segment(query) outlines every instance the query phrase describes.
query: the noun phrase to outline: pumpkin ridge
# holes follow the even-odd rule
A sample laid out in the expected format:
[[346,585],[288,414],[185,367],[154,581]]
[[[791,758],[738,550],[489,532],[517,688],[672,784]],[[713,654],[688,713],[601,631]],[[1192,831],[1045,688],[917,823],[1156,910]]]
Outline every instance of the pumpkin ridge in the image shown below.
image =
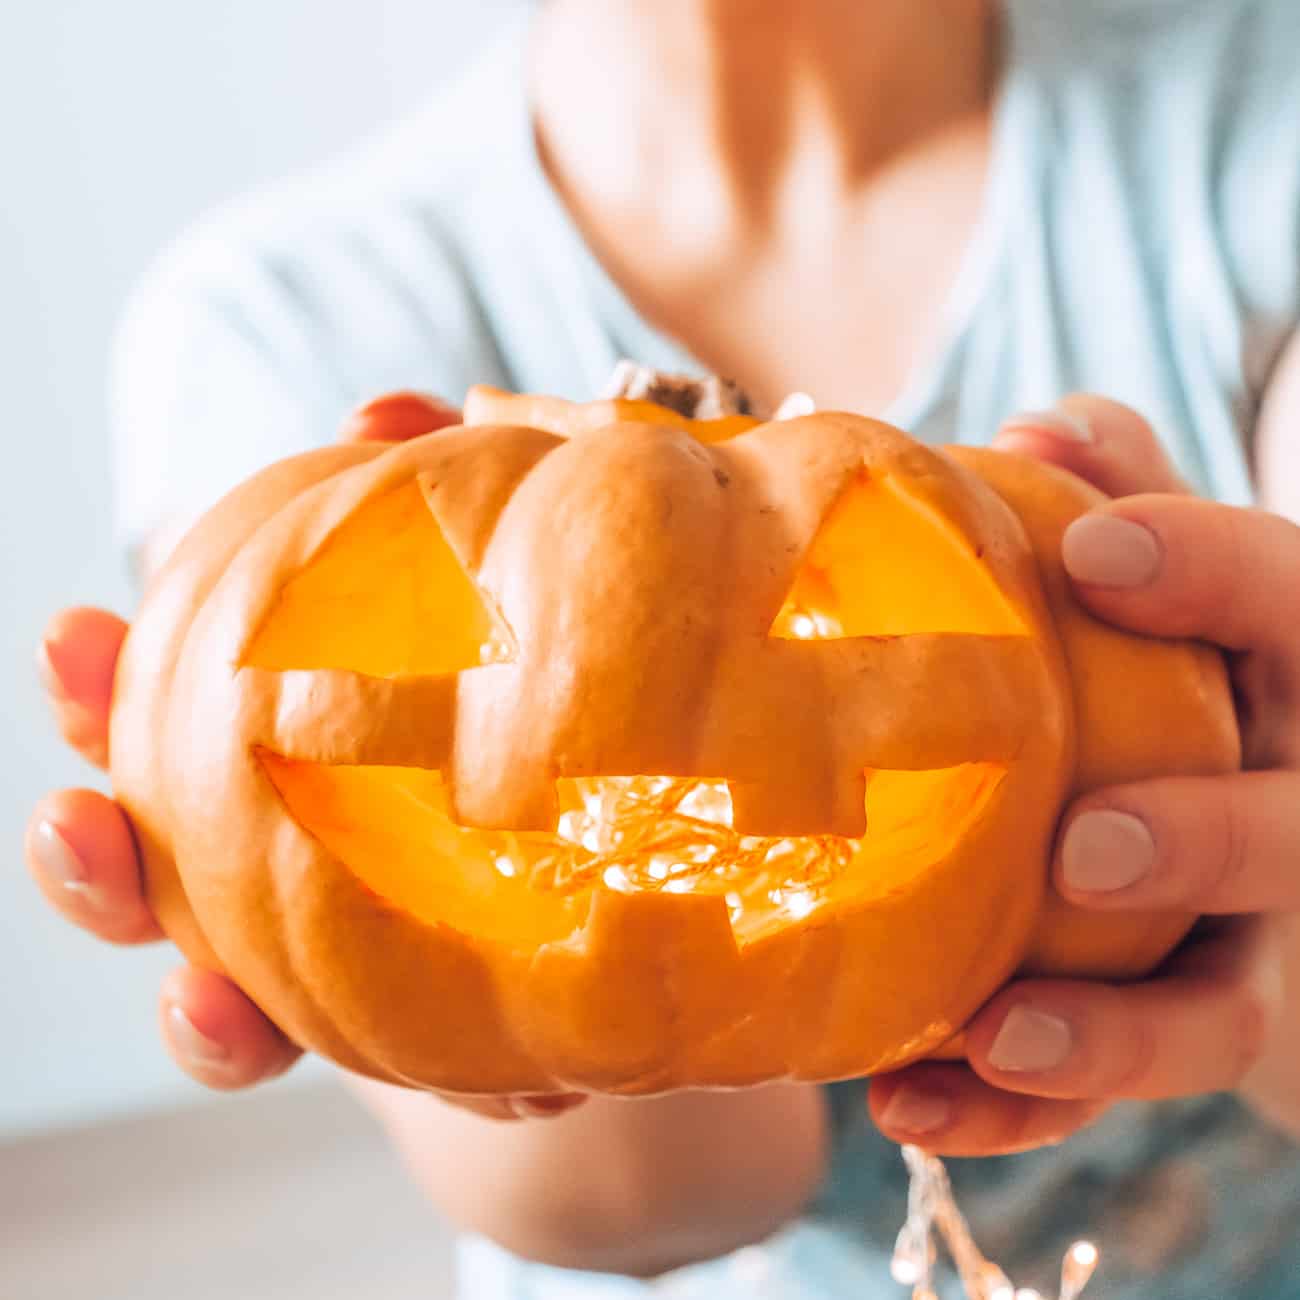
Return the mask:
[[[274,502],[273,507],[259,517],[256,527],[228,553],[226,562],[197,603],[174,660],[172,695],[165,712],[163,754],[170,750],[179,721],[174,710],[177,680],[187,672],[192,656],[202,654],[200,629],[206,623],[229,575],[246,553],[259,547],[261,531],[301,507],[302,498],[325,499],[336,489],[340,480],[372,468],[384,459],[387,449],[380,446],[341,446],[307,454],[331,459],[342,458],[345,462],[299,491],[296,496]],[[317,1028],[324,1027],[326,1049],[348,1068],[362,1067],[366,1073],[392,1082],[394,1076],[366,1057],[310,998],[314,1008]],[[262,905],[270,909],[274,918],[273,934],[284,936],[287,905],[276,887],[275,874],[266,869],[258,873],[269,887],[259,891]],[[203,937],[217,958],[217,969],[228,970],[228,963],[219,957],[219,947],[203,928]],[[266,1014],[268,1010],[252,990],[244,989],[247,996]],[[175,764],[163,762],[163,774],[176,772]],[[291,1022],[283,1026],[291,1031],[299,1027]],[[174,795],[167,802],[175,807]]]
[[293,497],[303,484],[378,453],[370,448],[334,447],[316,449],[271,466],[224,496],[180,541],[150,584],[119,655],[113,682],[110,763],[116,797],[125,809],[138,851],[148,903],[167,934],[193,963],[214,970],[222,969],[188,898],[177,867],[167,784],[158,755],[171,707],[175,675],[195,613],[207,599],[234,554],[260,519]]
[[[292,539],[289,550],[280,552],[282,567],[304,567],[365,502],[382,493],[409,461],[421,466],[431,457],[447,450],[449,438],[459,431],[446,430],[391,447],[376,448],[368,458],[316,483],[262,521],[261,527],[237,550],[191,624],[180,663],[183,669],[203,653],[204,628],[229,604],[239,600],[249,583],[266,579],[256,559],[265,549],[268,536],[285,535]],[[367,1063],[365,1072],[382,1076],[384,1068],[361,1053],[327,1013],[328,996],[323,998],[307,979],[296,983],[297,1006],[267,1007],[254,987],[249,994],[300,1040],[313,1041],[345,1064]],[[250,875],[262,881],[257,891],[261,906],[269,910],[274,919],[271,930],[281,948],[281,958],[262,947],[275,966],[294,971],[300,968],[298,948],[290,944],[293,899],[284,893],[290,883],[270,868],[267,854],[260,855],[268,864]],[[242,662],[248,644],[264,616],[250,619],[248,636],[236,647],[234,663]],[[277,588],[271,585],[266,606],[269,612]],[[335,519],[320,528],[321,517],[332,513]],[[315,1028],[308,1030],[302,1013]],[[222,946],[229,950],[231,935]]]

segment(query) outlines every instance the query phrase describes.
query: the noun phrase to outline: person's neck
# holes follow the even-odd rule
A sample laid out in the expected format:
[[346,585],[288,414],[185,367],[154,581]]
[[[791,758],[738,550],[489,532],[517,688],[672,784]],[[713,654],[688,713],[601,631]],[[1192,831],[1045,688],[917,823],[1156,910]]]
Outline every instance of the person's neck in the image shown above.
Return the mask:
[[938,323],[974,223],[986,176],[999,29],[999,0],[554,0],[543,12],[531,53],[532,106],[540,159],[586,243],[639,313],[717,372],[732,375],[769,405],[796,386],[853,409],[883,410],[936,337]]
[[[714,124],[711,152],[749,216],[760,221],[775,191],[806,142],[806,128],[815,122],[821,147],[834,146],[834,164],[846,189],[857,189],[919,144],[988,106],[997,62],[997,0],[552,0],[543,39],[562,32],[558,46],[618,80],[617,95],[653,97],[665,139],[672,139],[674,121]],[[591,112],[619,111],[607,102],[588,106]]]

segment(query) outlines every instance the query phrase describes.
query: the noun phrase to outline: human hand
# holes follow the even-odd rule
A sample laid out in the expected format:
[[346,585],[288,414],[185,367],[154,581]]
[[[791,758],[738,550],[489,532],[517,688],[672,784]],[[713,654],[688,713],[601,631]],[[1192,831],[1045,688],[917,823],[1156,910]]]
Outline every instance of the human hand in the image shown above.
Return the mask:
[[1059,1142],[1121,1099],[1158,1099],[1235,1089],[1277,1045],[1284,1006],[1284,959],[1289,921],[1300,904],[1300,655],[1300,528],[1277,516],[1195,500],[1164,457],[1151,427],[1128,409],[1096,398],[1075,397],[1054,413],[1015,420],[1001,431],[995,445],[1039,457],[1073,470],[1116,498],[1070,526],[1063,556],[1080,600],[1107,622],[1151,636],[1199,638],[1221,646],[1229,657],[1243,740],[1245,772],[1224,777],[1153,780],[1088,793],[1063,818],[1052,867],[1055,886],[1070,903],[1100,910],[1184,908],[1207,918],[1151,980],[1123,986],[1061,979],[1020,979],[1008,985],[983,1008],[967,1029],[968,1065],[922,1063],[873,1083],[870,1110],[884,1134],[943,1154],[983,1156]]
[[[66,919],[108,942],[133,945],[158,941],[165,937],[146,900],[136,843],[126,815],[114,801],[87,788],[55,791],[40,801],[27,827],[26,855],[30,870],[47,901]],[[174,970],[163,982],[160,1003],[161,1030],[169,1052],[183,1071],[209,1087],[228,1091],[249,1086],[281,1074],[299,1057],[300,1052],[226,976],[190,965]],[[64,740],[100,769],[107,765],[109,718],[115,667],[128,627],[123,620],[103,610],[76,608],[57,613],[47,628],[38,652],[38,670]],[[459,412],[447,404],[415,394],[395,394],[360,409],[347,420],[342,437],[350,441],[401,441],[459,421]],[[574,1097],[462,1100],[462,1104],[492,1117],[557,1114],[573,1106]]]

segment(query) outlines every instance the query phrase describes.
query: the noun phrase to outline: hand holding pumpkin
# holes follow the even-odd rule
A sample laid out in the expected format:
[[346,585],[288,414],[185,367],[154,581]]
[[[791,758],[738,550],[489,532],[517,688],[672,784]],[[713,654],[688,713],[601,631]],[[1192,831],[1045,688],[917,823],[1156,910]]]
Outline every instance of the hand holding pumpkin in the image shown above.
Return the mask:
[[[66,790],[50,794],[38,805],[29,823],[26,846],[27,863],[46,898],[66,919],[108,942],[127,945],[150,943],[166,937],[145,896],[137,845],[125,814],[115,802],[92,790]],[[161,1032],[177,1065],[197,1081],[220,1091],[251,1086],[288,1070],[301,1054],[228,977],[194,966],[184,966],[164,979],[160,1002]],[[107,764],[109,717],[115,668],[128,628],[123,620],[101,609],[73,608],[61,612],[50,621],[38,652],[38,669],[56,720],[67,743],[98,768]],[[355,412],[343,430],[342,441],[360,443],[403,441],[460,419],[455,407],[417,394],[403,393],[384,398]],[[473,1109],[496,1118],[547,1117],[571,1108],[577,1097],[515,1098],[472,1102]]]
[[1300,530],[1277,516],[1215,505],[1186,496],[1149,427],[1130,411],[1099,399],[1075,398],[1059,414],[1030,418],[1006,428],[998,445],[1065,465],[1117,496],[1144,491],[1162,493],[1114,501],[1081,520],[1066,534],[1064,555],[1080,599],[1109,623],[1156,636],[1195,636],[1229,651],[1240,709],[1246,773],[1125,783],[1087,793],[1065,814],[1055,856],[1055,887],[1071,904],[1114,917],[1145,908],[1180,907],[1210,918],[1154,978],[1128,987],[1058,979],[1017,981],[992,998],[968,1028],[969,1067],[927,1062],[876,1083],[871,1111],[886,1134],[949,1154],[983,1154],[1024,1149],[1060,1140],[1118,1100],[1175,1097],[1246,1087],[1260,1074],[1295,1072],[1288,1060],[1286,965],[1296,966],[1295,917],[1300,905]]
[[[1074,773],[1076,789],[1086,789],[1127,769],[1135,775],[1172,769],[1190,761],[1189,772],[1224,771],[1236,748],[1224,748],[1218,716],[1213,675],[1203,657],[1186,651],[1155,651],[1135,648],[1131,652],[1123,647],[1135,644],[1096,625],[1085,627],[1073,610],[1063,588],[1048,593],[1059,632],[1084,663],[1097,654],[1094,667],[1113,666],[1115,656],[1127,657],[1136,674],[1128,684],[1136,691],[1139,681],[1144,695],[1173,690],[1164,706],[1157,706],[1156,713],[1164,713],[1164,725],[1173,730],[1168,738],[1135,735],[1135,729],[1121,722],[1116,728],[1108,716],[1105,693],[1087,685],[1088,670],[1075,666],[1075,707],[1080,710],[1082,750]],[[158,926],[142,896],[139,877],[140,869],[129,829],[119,809],[99,796],[83,792],[54,797],[38,815],[29,844],[46,892],[71,917],[105,937],[127,942],[157,936]],[[165,989],[168,1040],[195,1076],[216,1086],[239,1086],[284,1068],[297,1053],[239,991],[222,976],[195,969],[178,974]],[[59,711],[70,738],[92,757],[100,757],[104,749],[109,683],[124,628],[108,618],[88,611],[74,612],[55,624],[47,651],[53,681],[60,696]],[[1134,915],[1131,922],[1099,928],[1062,904],[1050,905],[1044,923],[1039,928],[1036,949],[1030,952],[1030,967],[1042,971],[1121,974],[1142,969],[1180,935],[1188,923],[1177,913]],[[989,453],[963,453],[970,464],[1020,509],[1021,501],[1028,501],[1030,513],[1025,517],[1032,533],[1036,531],[1040,564],[1057,567],[1054,548],[1059,544],[1059,528],[1081,508],[1063,482],[1051,488],[1034,486],[1034,477]],[[1097,1109],[1091,1093],[1083,1101],[1033,1102],[1032,1121],[1026,1121],[1022,1102],[1014,1139],[1007,1139],[1005,1123],[1001,1132],[986,1125],[983,1133],[976,1132],[978,1125],[965,1138],[969,1149],[996,1149],[1018,1144],[1032,1144],[1075,1127]],[[842,1026],[843,1034],[832,1035],[830,1041],[818,1041],[807,1044],[810,1063],[799,1068],[834,1073],[837,1050],[848,1050],[844,1060],[869,1060],[881,1063],[883,1050],[899,1050],[888,1047],[888,1038],[862,1036],[851,1025]],[[926,1065],[912,1068],[913,1102],[919,1095],[931,1121],[946,1102],[955,1102],[957,1090],[980,1086],[968,1072],[955,1067]],[[879,443],[886,480],[890,473],[917,474],[918,463],[885,435],[848,429],[835,430],[834,425],[817,429],[818,439],[839,437],[848,456],[859,456],[857,439],[885,439]],[[972,1023],[967,1041],[976,1068],[987,1075],[984,1063],[990,1054],[985,1027],[1009,994],[1003,994]],[[881,1081],[874,1103],[879,1113],[896,1103],[883,1120],[886,1128],[897,1133],[901,1110],[896,1080]],[[154,897],[161,888],[163,906],[177,919],[168,925],[169,934],[185,927],[186,909],[164,893],[170,887],[166,870],[153,873]],[[546,427],[546,420],[575,418],[571,413],[533,402],[524,414],[527,418],[506,418],[505,422]],[[392,400],[376,409],[391,416],[405,432],[405,423],[411,423],[410,433],[418,432],[423,417],[417,409],[412,423],[409,399]],[[949,510],[949,524],[961,520],[963,510],[975,510],[966,520],[980,520],[979,510],[992,508],[971,502],[959,505],[960,495],[945,498],[940,486],[940,509]],[[1018,579],[1012,576],[1024,561],[990,557],[1003,586],[1002,597],[1015,592]],[[757,421],[740,421],[742,427],[733,428],[724,421],[695,434],[704,443],[742,433]],[[891,516],[889,499],[865,498],[870,508],[892,523],[877,523],[898,530],[907,526],[906,513]],[[983,538],[1011,537],[1001,531],[1004,525],[959,522],[956,527],[970,529],[970,545]],[[1043,628],[1041,608],[1033,597],[1012,595],[1019,616]],[[1035,895],[1021,893],[1015,900],[1019,928],[1026,932],[1036,913]],[[940,985],[928,989],[933,1005],[924,1016],[967,1015],[954,1012],[950,1005],[954,992],[936,993]],[[808,809],[801,809],[793,803],[775,814],[799,821],[813,817],[820,807],[810,786]],[[914,1021],[925,1026],[926,1043],[932,1046],[941,1039],[943,1021],[924,1018]],[[1007,962],[1017,960],[1017,949],[999,941],[998,953],[988,965],[998,964],[1005,973]],[[985,1087],[986,1109],[1002,1106],[1005,1111],[1008,1093]],[[987,852],[970,858],[971,865],[995,865],[1007,855]],[[492,1100],[477,1104],[492,1113],[512,1113],[509,1101]],[[375,421],[364,419],[352,430],[362,440],[373,437]],[[744,814],[762,819],[774,815],[771,803],[755,805]],[[1000,743],[988,727],[1001,724],[997,719],[984,719],[979,732],[994,746]],[[849,802],[824,812],[833,819],[854,817]],[[735,1067],[720,1057],[698,1081],[709,1081],[714,1070],[731,1071]],[[564,1109],[571,1099],[555,1094],[542,1105],[550,1110]],[[1001,894],[992,878],[988,882],[987,903],[1002,898],[1009,901],[1015,895]],[[1030,1028],[1060,1035],[1043,1017],[1029,1019]],[[1021,1077],[1003,1070],[995,1080],[1004,1087],[1021,1083]],[[609,414],[580,407],[576,419],[596,418],[608,422]],[[271,667],[282,649],[271,643],[260,648]],[[972,642],[962,672],[973,671],[979,662]],[[1190,707],[1205,720],[1186,724],[1180,709]],[[1124,484],[1106,481],[1105,466],[1093,466],[1103,472],[1091,475],[1112,490]],[[185,936],[190,941],[184,945],[202,952],[202,935]],[[823,531],[836,535],[831,524],[846,513],[837,507]],[[908,993],[926,994],[924,974],[918,966],[918,990],[908,989]],[[804,634],[796,626],[797,612],[785,632],[797,639]],[[949,1108],[949,1126],[959,1125],[961,1108]],[[772,452],[790,444],[790,438],[771,439]],[[496,414],[500,417],[515,417],[522,413],[517,405]],[[1053,652],[1047,649],[1051,638],[1040,632],[1047,665]],[[1201,704],[1192,707],[1190,703],[1198,689],[1208,691]],[[727,475],[714,469],[718,487],[725,489]],[[950,1136],[942,1125],[928,1124],[931,1133]],[[1150,446],[1140,452],[1149,461],[1159,460]],[[922,551],[932,544],[918,533],[915,540]],[[952,492],[952,471],[938,470],[940,484],[947,475]],[[281,793],[292,805],[293,791],[282,784]],[[736,1061],[754,1060],[753,1051],[736,1055]],[[1034,765],[1023,765],[1019,769],[1027,776],[1034,771]],[[928,1100],[917,1088],[932,1085]],[[1197,745],[1207,746],[1202,757],[1195,757]],[[766,1037],[761,1045],[767,1051],[773,1040]],[[623,419],[635,419],[637,414],[623,411]],[[1051,758],[1048,765],[1055,772],[1058,757]],[[985,940],[995,932],[987,927],[982,931]],[[901,1136],[918,1137],[915,1127]],[[1021,881],[1020,890],[1028,889],[1029,878]],[[495,399],[489,395],[483,398],[491,408]],[[1063,767],[1048,783],[1065,775]],[[1014,828],[1015,823],[1002,820],[999,825]],[[864,516],[857,526],[872,526]],[[824,543],[833,559],[835,546]],[[794,768],[787,775],[798,784]],[[781,636],[780,621],[772,636]],[[590,1043],[574,1045],[585,1052]],[[1185,707],[1168,701],[1187,700]],[[1122,473],[1113,467],[1115,478],[1122,479]],[[789,803],[787,783],[782,797]],[[978,1103],[972,1103],[971,1115],[978,1111]],[[861,509],[856,496],[848,500]],[[890,752],[886,736],[883,741],[885,752]],[[1017,986],[1021,990],[1047,986]],[[50,883],[61,874],[62,884]],[[1140,717],[1141,708],[1128,711]],[[944,613],[945,619],[953,616],[951,609]],[[1165,667],[1155,671],[1158,659]],[[966,906],[956,898],[948,902]],[[1137,997],[1140,986],[1128,996]],[[985,555],[982,542],[977,554]],[[970,696],[969,681],[963,689]],[[912,924],[925,918],[911,917]],[[1024,814],[1030,820],[1039,813]],[[915,1043],[910,1055],[918,1055]],[[1022,1041],[1027,1033],[1017,1030]],[[594,1044],[599,1059],[600,1043]],[[922,472],[935,474],[935,467]],[[938,895],[931,902],[942,903]]]

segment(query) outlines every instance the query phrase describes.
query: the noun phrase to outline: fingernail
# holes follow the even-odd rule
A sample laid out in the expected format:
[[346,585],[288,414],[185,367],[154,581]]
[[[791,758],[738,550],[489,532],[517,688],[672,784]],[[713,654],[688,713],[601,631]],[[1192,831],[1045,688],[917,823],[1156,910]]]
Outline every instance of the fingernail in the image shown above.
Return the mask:
[[1064,1063],[1072,1048],[1072,1032],[1066,1020],[1019,1005],[1012,1009],[1005,1018],[988,1055],[989,1064],[998,1070],[1020,1073],[1038,1073],[1052,1070]]
[[1141,525],[1119,517],[1101,514],[1088,514],[1074,521],[1064,533],[1062,552],[1066,569],[1075,580],[1092,585],[1116,588],[1138,588],[1151,582],[1159,571],[1161,560],[1160,546],[1153,533]]
[[933,1133],[945,1127],[951,1119],[951,1105],[947,1098],[937,1093],[921,1089],[913,1085],[902,1085],[893,1095],[881,1115],[882,1125],[890,1131],[920,1135]]
[[1059,409],[1021,412],[1003,423],[999,433],[1026,432],[1042,432],[1066,441],[1090,443],[1095,440],[1091,427],[1085,418],[1077,413]]
[[229,1065],[230,1053],[227,1047],[209,1038],[200,1031],[179,1005],[171,1004],[166,1012],[171,1042],[180,1055],[193,1065],[208,1068]]
[[1096,810],[1082,813],[1071,822],[1065,834],[1061,852],[1062,874],[1065,882],[1070,888],[1085,892],[1111,892],[1128,888],[1148,875],[1155,861],[1156,845],[1150,830],[1141,819],[1128,813],[1112,810]]
[[35,662],[39,680],[44,690],[50,694],[62,698],[67,698],[68,691],[55,664],[49,641],[43,640],[38,645]]
[[34,864],[40,875],[51,885],[75,894],[94,906],[98,906],[101,900],[100,893],[92,884],[85,864],[66,839],[50,820],[41,820],[31,836],[30,848]]

